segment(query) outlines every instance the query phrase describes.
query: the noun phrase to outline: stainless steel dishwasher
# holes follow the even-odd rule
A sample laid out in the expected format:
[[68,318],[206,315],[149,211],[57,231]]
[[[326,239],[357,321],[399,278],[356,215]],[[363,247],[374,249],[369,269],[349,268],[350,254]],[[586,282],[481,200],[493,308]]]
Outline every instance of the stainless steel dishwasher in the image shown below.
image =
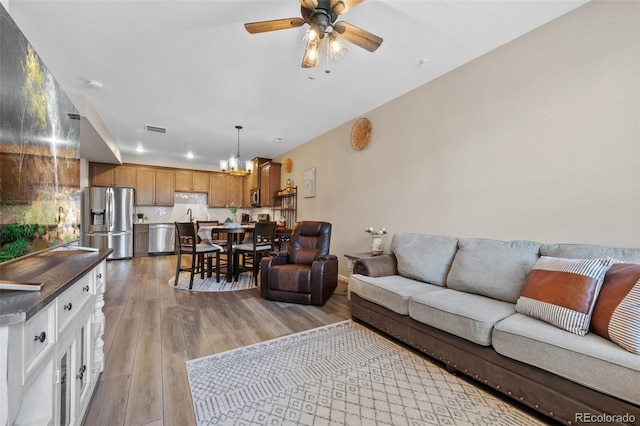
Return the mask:
[[150,255],[165,254],[171,254],[175,253],[175,225],[166,223],[158,223],[154,224],[149,224],[149,249],[148,251]]

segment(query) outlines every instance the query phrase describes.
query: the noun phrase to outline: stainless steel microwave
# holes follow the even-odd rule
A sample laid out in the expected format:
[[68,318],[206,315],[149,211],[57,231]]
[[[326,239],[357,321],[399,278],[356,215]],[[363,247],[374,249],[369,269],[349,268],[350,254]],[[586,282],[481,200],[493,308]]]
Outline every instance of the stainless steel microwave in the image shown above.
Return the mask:
[[251,204],[252,206],[259,207],[260,205],[260,189],[258,188],[254,188],[250,190],[250,194]]

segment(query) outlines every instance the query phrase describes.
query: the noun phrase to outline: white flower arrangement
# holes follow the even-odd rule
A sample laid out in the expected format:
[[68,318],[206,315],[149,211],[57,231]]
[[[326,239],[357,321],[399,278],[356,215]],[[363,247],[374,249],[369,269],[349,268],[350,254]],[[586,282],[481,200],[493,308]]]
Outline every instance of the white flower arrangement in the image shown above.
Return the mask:
[[238,204],[234,202],[229,203],[224,206],[229,209],[232,214],[235,214],[237,211],[241,206]]
[[385,228],[381,228],[377,231],[375,231],[373,227],[367,227],[369,228],[365,228],[365,232],[366,232],[372,235],[372,237],[380,237],[383,235],[387,234],[387,230]]

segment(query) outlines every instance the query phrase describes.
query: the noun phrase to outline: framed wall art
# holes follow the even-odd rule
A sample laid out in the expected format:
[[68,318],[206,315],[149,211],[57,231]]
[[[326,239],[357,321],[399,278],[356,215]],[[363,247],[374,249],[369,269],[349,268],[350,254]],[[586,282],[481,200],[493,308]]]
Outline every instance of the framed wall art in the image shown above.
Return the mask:
[[304,198],[311,198],[316,196],[316,168],[314,167],[304,171]]

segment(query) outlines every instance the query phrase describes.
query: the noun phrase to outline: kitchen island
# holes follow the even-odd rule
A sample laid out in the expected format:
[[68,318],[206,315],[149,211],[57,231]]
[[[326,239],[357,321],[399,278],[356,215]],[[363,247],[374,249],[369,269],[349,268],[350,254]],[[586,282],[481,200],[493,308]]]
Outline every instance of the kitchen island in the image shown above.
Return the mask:
[[112,249],[87,249],[80,247],[66,246],[46,250],[0,264],[0,282],[40,283],[42,287],[40,291],[24,291],[0,290],[0,424],[80,424],[104,367],[103,336],[105,325],[103,310],[106,281],[106,260]]

